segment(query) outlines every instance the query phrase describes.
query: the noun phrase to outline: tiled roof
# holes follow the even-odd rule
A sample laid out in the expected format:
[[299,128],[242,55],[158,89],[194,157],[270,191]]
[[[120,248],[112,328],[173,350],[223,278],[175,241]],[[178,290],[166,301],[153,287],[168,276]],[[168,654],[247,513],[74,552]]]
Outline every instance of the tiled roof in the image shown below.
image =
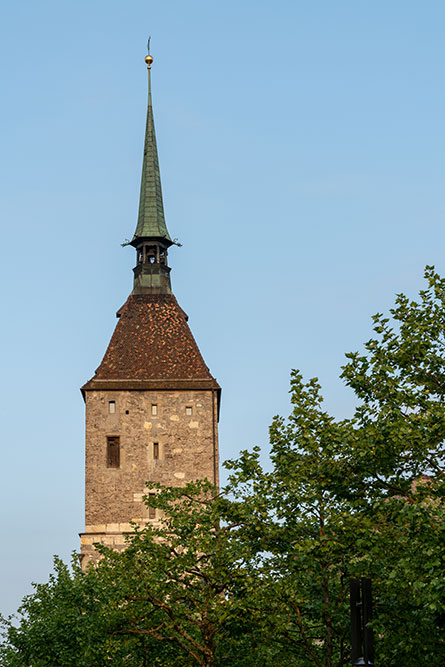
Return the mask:
[[136,389],[145,385],[161,388],[187,387],[192,386],[219,389],[218,385],[206,366],[187,323],[187,317],[173,295],[138,295],[132,294],[119,312],[119,320],[104,357],[94,376],[83,388],[85,390],[98,388],[107,384]]

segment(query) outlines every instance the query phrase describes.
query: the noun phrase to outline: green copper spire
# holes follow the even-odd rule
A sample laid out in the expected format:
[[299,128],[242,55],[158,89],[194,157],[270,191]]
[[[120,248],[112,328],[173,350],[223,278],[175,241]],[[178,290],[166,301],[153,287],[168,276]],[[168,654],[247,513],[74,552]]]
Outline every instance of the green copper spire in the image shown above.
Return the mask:
[[167,259],[169,247],[174,243],[170,237],[165,223],[162,196],[161,183],[156,142],[151,95],[151,66],[153,59],[149,51],[145,59],[148,71],[148,105],[142,175],[138,222],[134,236],[130,244],[136,248],[136,265],[134,269],[134,284],[133,293],[141,295],[162,295],[171,294],[170,268]]
[[168,245],[172,244],[165,222],[159,165],[156,140],[151,94],[151,66],[153,59],[151,55],[147,55],[145,59],[148,71],[148,103],[145,138],[138,221],[135,233],[131,243],[135,247],[140,239],[165,239]]

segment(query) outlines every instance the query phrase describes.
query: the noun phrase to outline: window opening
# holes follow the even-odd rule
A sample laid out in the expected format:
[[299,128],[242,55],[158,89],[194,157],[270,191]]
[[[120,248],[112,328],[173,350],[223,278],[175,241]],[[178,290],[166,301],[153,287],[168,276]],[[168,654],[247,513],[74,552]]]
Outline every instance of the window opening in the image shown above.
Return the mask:
[[112,468],[120,468],[120,436],[107,436],[107,467]]
[[159,444],[158,442],[154,442],[153,445],[153,459],[159,459]]
[[193,412],[193,410],[191,406],[187,406],[185,409],[185,412],[186,416],[192,416]]
[[[150,505],[149,504],[148,511],[148,518],[151,519],[155,519],[156,517],[156,508]],[[149,493],[148,496],[149,500],[154,498],[155,496],[155,494],[153,493]]]
[[157,416],[158,412],[158,408],[157,404],[152,404],[151,411],[152,416]]
[[115,401],[109,401],[109,412],[110,414],[114,414],[116,410],[116,405]]

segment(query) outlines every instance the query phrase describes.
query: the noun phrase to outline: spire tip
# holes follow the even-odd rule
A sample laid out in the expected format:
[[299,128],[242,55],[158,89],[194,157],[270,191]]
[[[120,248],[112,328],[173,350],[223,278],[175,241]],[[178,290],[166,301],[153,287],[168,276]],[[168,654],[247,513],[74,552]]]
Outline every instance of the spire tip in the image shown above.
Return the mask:
[[145,58],[145,62],[147,66],[147,69],[151,69],[151,65],[153,62],[153,58],[150,53],[150,46],[151,36],[149,36],[147,42],[147,55]]

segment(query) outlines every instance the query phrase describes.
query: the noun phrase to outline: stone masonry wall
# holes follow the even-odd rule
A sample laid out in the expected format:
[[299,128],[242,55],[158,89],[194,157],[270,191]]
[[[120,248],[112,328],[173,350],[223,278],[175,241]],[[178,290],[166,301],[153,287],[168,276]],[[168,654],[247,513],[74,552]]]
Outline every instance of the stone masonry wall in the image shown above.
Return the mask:
[[[86,391],[86,469],[85,532],[81,534],[81,553],[83,565],[95,558],[93,543],[99,542],[120,550],[125,544],[124,534],[131,531],[130,521],[144,522],[157,520],[148,516],[148,510],[142,501],[147,481],[159,482],[165,485],[180,486],[190,481],[206,478],[218,485],[218,455],[216,401],[215,391]],[[120,468],[107,467],[107,436],[120,436]],[[156,461],[153,456],[153,443],[158,443],[159,457]],[[109,401],[115,401],[115,412],[110,414]],[[157,414],[152,413],[155,405]]]

